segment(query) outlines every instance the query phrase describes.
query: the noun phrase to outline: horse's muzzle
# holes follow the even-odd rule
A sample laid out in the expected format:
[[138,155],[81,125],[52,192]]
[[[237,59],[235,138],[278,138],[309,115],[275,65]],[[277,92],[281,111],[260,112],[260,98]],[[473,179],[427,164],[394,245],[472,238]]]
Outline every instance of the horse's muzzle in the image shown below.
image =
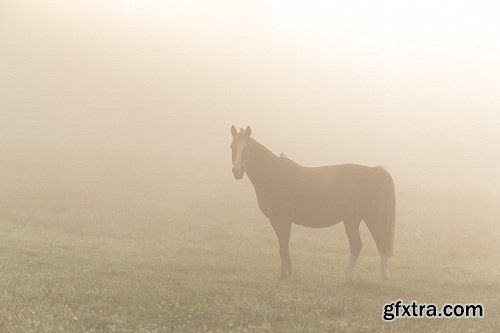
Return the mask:
[[244,172],[243,170],[239,169],[237,169],[233,168],[232,171],[235,179],[239,180],[243,178]]

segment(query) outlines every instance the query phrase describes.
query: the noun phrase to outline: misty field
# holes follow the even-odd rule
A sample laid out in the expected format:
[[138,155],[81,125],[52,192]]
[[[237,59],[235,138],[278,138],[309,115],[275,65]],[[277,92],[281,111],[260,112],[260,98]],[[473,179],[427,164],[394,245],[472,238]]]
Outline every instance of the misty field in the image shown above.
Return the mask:
[[[363,247],[355,280],[346,284],[344,277],[349,251],[342,224],[326,229],[310,229],[292,226],[291,255],[295,270],[291,279],[280,284],[278,245],[270,225],[258,209],[253,188],[247,178],[239,182],[232,179],[229,155],[227,164],[186,158],[102,151],[59,149],[50,150],[2,148],[0,177],[0,332],[345,332],[500,332],[500,210],[498,197],[477,193],[463,193],[397,184],[396,257],[390,260],[391,282],[382,282],[379,275],[379,262],[374,243],[363,224],[362,231]],[[385,323],[381,318],[383,304],[399,299],[427,303],[482,303],[486,309],[483,319],[400,319]]]

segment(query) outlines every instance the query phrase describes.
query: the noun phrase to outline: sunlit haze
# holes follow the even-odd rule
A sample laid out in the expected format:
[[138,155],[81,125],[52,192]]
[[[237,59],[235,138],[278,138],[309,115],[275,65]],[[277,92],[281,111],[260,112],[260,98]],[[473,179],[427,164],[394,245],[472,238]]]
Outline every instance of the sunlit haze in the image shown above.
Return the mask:
[[2,115],[0,138],[4,145],[64,145],[151,152],[219,161],[229,165],[228,149],[231,123],[239,127],[251,125],[255,137],[276,153],[283,152],[303,165],[354,163],[386,166],[400,183],[500,192],[500,161],[498,145],[500,141],[500,38],[499,3],[492,1],[195,1],[151,1],[127,0],[93,1],[21,1],[5,0],[0,3],[0,111]]
[[383,332],[500,333],[500,9],[500,1],[388,0],[0,0],[0,333],[37,332],[90,333],[243,332],[250,333]]

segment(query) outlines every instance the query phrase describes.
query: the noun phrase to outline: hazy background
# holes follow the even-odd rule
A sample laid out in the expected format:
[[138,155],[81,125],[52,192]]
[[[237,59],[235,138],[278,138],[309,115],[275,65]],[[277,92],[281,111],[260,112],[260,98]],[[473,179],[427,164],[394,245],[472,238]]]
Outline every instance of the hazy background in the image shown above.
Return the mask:
[[226,163],[229,178],[229,127],[251,125],[255,137],[278,154],[282,151],[300,163],[310,165],[346,163],[381,164],[390,170],[398,182],[500,193],[500,161],[498,145],[500,141],[500,45],[497,3],[484,1],[384,1],[173,1],[110,0],[106,1],[24,1],[0,0],[0,138],[2,145],[39,151],[56,146],[144,151],[173,156],[184,156]]
[[[0,332],[333,332],[500,332],[500,250],[500,98],[500,4],[478,1],[304,1],[0,0],[0,287]],[[345,284],[344,275],[350,253],[343,225],[318,230],[293,226],[290,246],[295,272],[289,281],[278,284],[279,266],[278,242],[267,220],[260,212],[249,180],[235,181],[231,172],[230,125],[252,126],[254,137],[277,154],[282,152],[303,165],[354,163],[385,166],[395,178],[397,195],[395,255],[390,262],[391,281],[379,280],[379,254],[364,223],[360,232],[364,245],[354,281]],[[382,305],[400,299],[425,303],[481,303],[486,307],[484,319],[398,320],[390,324],[381,321]]]

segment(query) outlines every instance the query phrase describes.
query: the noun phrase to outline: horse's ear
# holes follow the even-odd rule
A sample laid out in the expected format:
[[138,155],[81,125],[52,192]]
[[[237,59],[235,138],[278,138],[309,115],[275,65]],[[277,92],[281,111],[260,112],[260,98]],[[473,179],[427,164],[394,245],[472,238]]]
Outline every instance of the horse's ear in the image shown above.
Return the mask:
[[251,130],[250,126],[246,126],[248,127],[244,130],[246,131],[244,132],[246,137],[250,137],[251,135]]
[[236,136],[237,132],[237,130],[235,126],[233,124],[231,128],[231,133],[233,137]]

